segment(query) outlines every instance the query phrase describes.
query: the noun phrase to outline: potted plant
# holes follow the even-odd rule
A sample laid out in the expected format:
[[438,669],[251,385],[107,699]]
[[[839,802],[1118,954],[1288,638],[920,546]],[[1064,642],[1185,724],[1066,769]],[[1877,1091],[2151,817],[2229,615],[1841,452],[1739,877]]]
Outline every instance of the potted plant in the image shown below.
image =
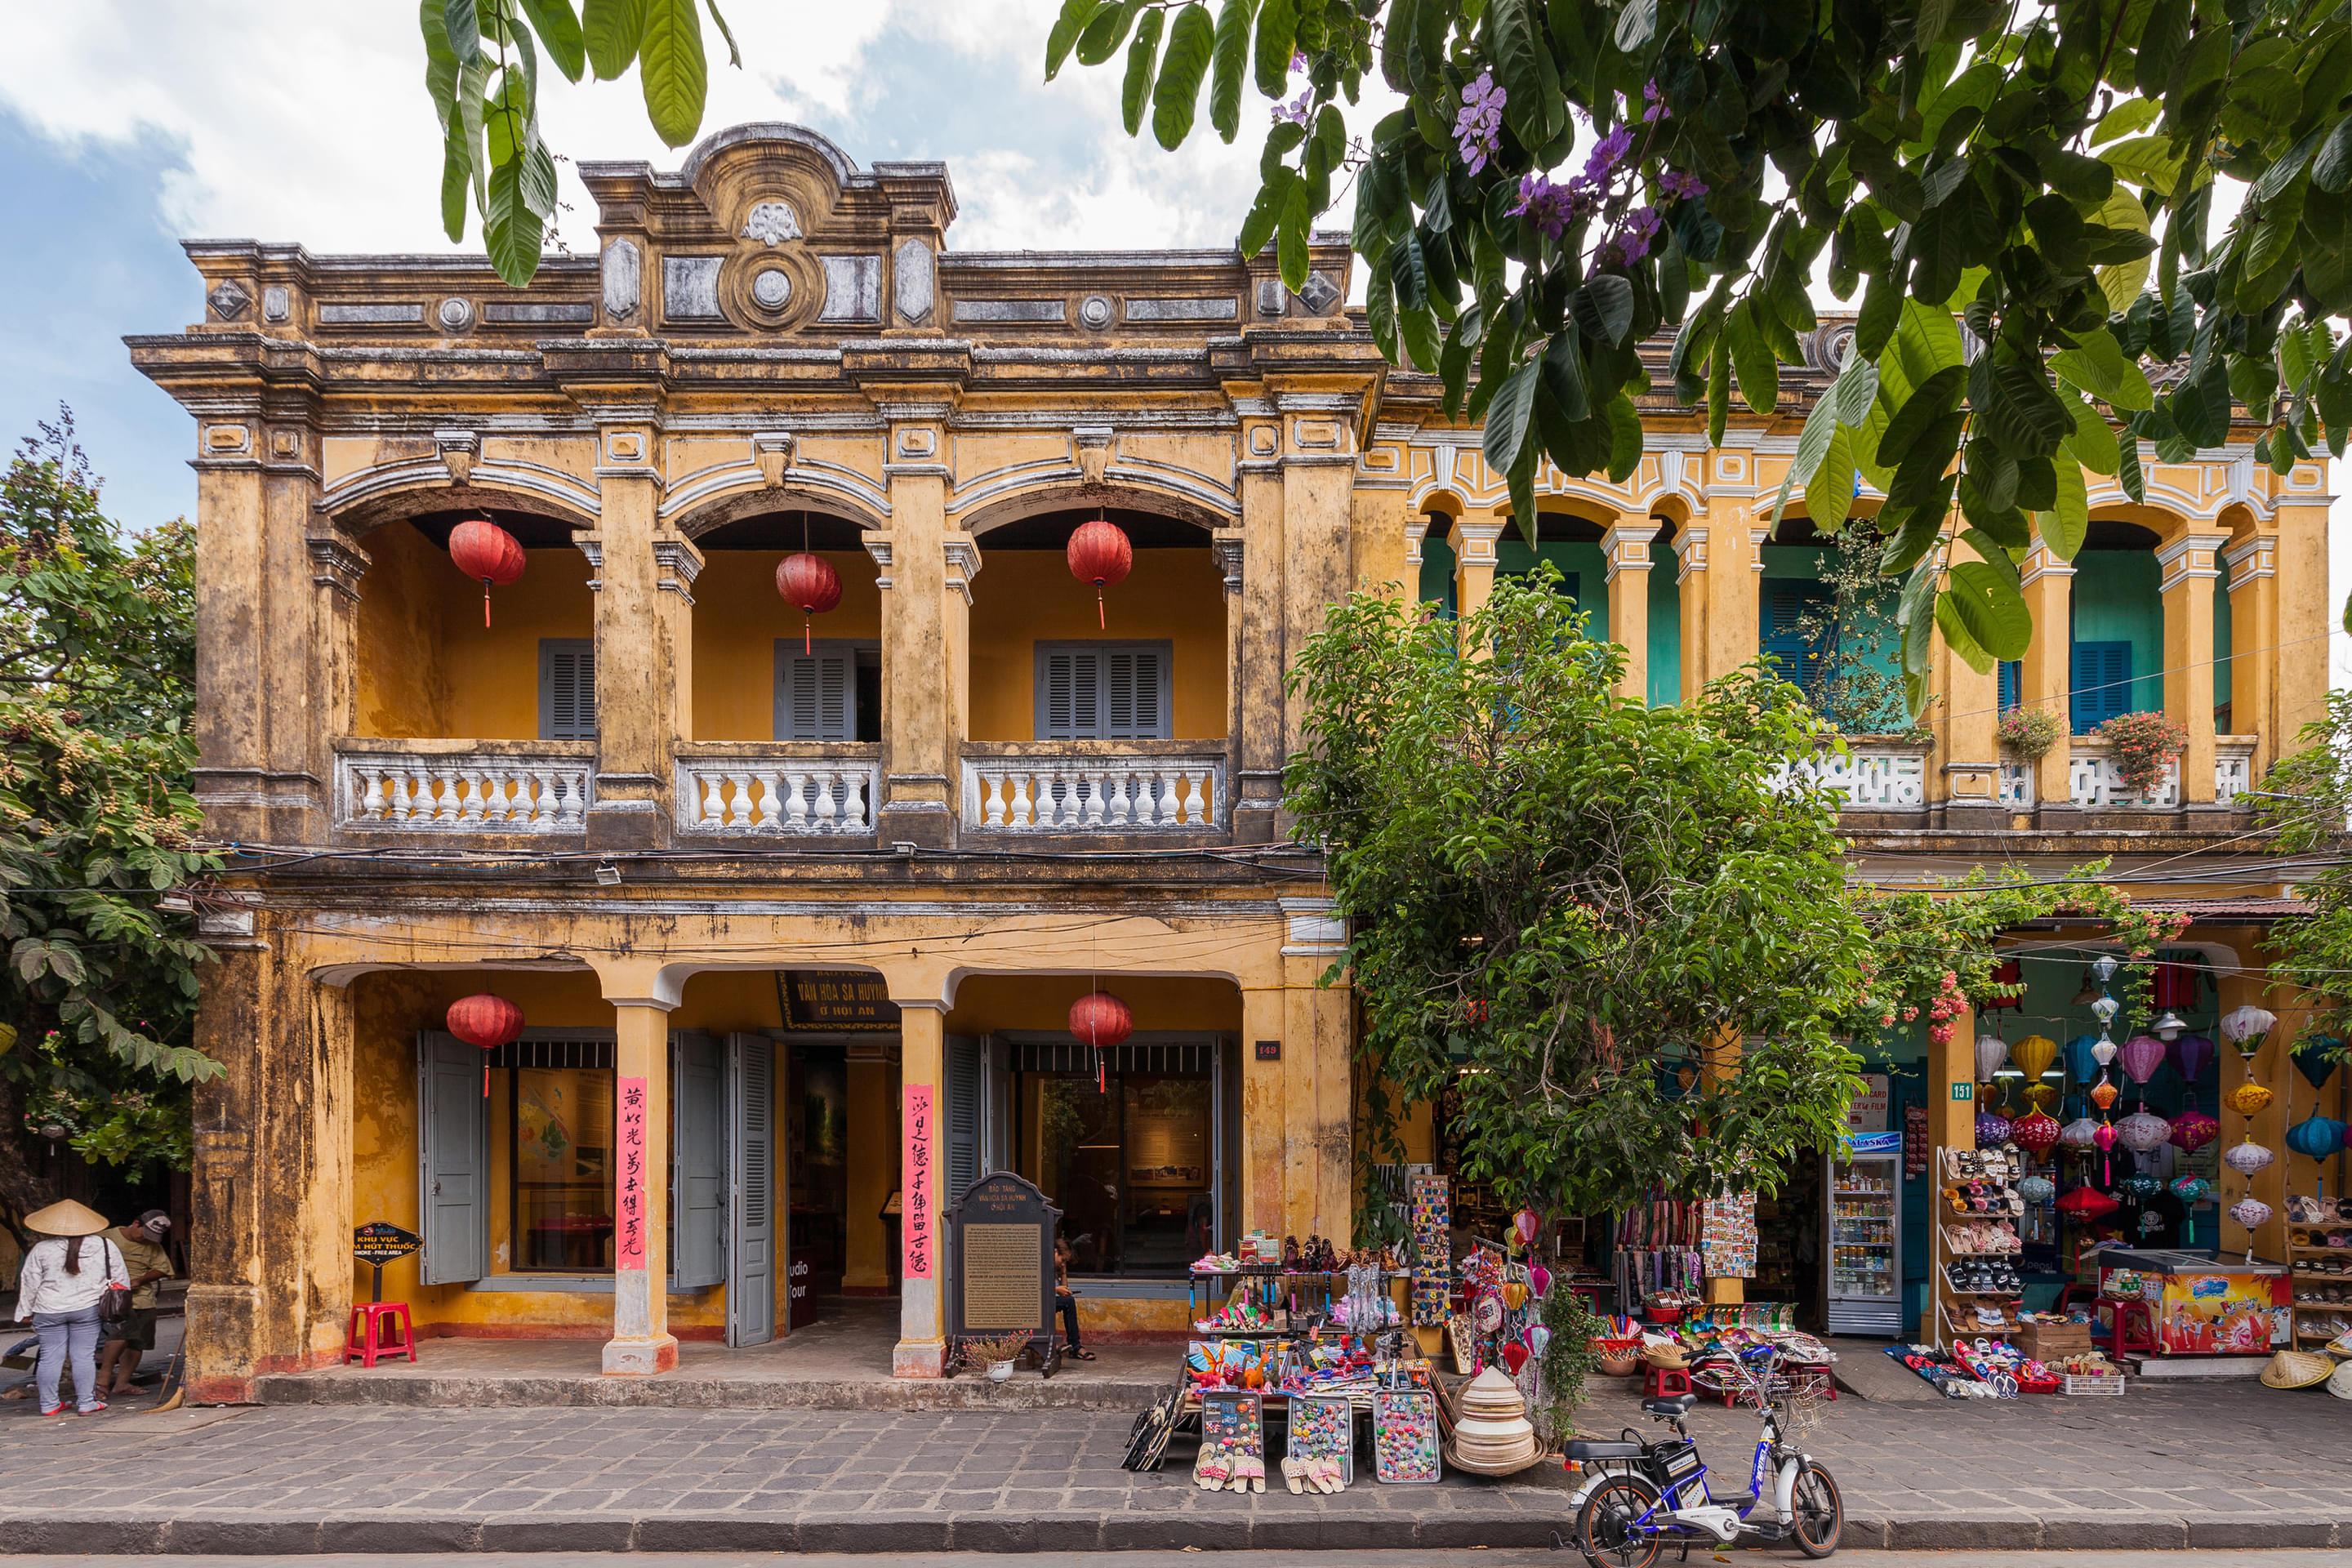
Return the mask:
[[2037,762],[2056,745],[2063,730],[2055,714],[2042,707],[2020,707],[2011,708],[2001,714],[1997,726],[2000,743],[2022,762]]
[[2145,800],[2161,784],[2167,763],[2180,753],[2189,740],[2185,729],[2158,711],[2141,711],[2110,717],[2098,727],[2097,735],[2108,744],[2110,758],[2123,787]]
[[964,1364],[975,1368],[985,1367],[988,1381],[1000,1383],[1009,1379],[1016,1360],[1029,1343],[1029,1336],[1016,1333],[992,1337],[967,1338],[960,1343]]

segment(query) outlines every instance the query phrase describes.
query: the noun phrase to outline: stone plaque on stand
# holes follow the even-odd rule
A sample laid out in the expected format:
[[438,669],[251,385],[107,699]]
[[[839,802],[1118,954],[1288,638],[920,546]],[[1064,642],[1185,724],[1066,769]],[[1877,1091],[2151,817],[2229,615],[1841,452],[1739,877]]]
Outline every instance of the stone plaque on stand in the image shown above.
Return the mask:
[[947,1214],[949,1332],[952,1347],[969,1339],[1023,1336],[1037,1350],[1045,1375],[1051,1376],[1059,1362],[1053,1246],[1061,1215],[1034,1185],[1011,1172],[998,1172],[977,1181]]

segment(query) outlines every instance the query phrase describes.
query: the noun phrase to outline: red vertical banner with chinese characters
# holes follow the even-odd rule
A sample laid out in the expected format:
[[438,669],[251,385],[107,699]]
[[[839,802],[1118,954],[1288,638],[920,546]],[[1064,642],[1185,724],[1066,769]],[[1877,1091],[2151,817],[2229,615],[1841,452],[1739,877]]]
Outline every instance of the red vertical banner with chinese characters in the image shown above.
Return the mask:
[[935,1208],[933,1089],[929,1084],[908,1084],[905,1089],[902,1233],[905,1258],[902,1277],[912,1279],[931,1279]]
[[619,1142],[616,1201],[615,1265],[618,1269],[645,1269],[647,1266],[647,1079],[621,1077],[617,1085],[617,1131]]

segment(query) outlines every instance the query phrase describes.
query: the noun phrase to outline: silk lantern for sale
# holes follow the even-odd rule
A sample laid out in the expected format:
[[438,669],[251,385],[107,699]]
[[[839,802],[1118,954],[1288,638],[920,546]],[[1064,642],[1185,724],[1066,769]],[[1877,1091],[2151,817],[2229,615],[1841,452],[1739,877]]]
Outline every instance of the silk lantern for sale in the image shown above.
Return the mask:
[[2045,1155],[2058,1142],[2063,1132],[2062,1124],[2037,1108],[2029,1114],[2012,1121],[2010,1130],[2010,1140],[2037,1156]]
[[2323,1160],[2334,1154],[2346,1145],[2346,1123],[2315,1112],[2288,1130],[2284,1140],[2288,1149],[2315,1160]]
[[2120,1091],[2115,1084],[2103,1079],[2087,1091],[2089,1100],[2103,1112],[2111,1110],[2120,1096]]
[[2219,1136],[2220,1125],[2213,1118],[2191,1107],[2171,1120],[2168,1142],[2185,1152],[2192,1152],[2212,1142]]
[[775,576],[776,589],[784,601],[803,612],[804,655],[813,651],[813,616],[836,608],[843,593],[843,583],[836,569],[821,556],[805,551],[787,556],[779,563]]
[[525,552],[512,534],[486,518],[462,520],[452,531],[446,545],[451,561],[467,575],[483,583],[484,627],[490,626],[490,588],[510,585],[523,574],[526,564]]
[[2293,1058],[2296,1069],[2314,1089],[2322,1089],[2326,1085],[2337,1064],[2337,1053],[2344,1048],[2344,1041],[2331,1036],[2315,1035],[2305,1037],[2294,1047]]
[[2185,1084],[2193,1087],[2206,1068],[2211,1064],[2217,1049],[2214,1040],[2201,1035],[2189,1034],[2173,1040],[2168,1049],[2168,1058]]
[[2038,1034],[2027,1036],[2010,1047],[2010,1058],[2029,1079],[2039,1079],[2045,1076],[2058,1055],[2058,1047],[2054,1041],[2046,1037]]
[[1977,1146],[1979,1151],[1997,1149],[2009,1139],[2011,1124],[2008,1119],[1993,1111],[1979,1111],[1975,1119],[1975,1134]]
[[2219,1029],[2221,1038],[2231,1046],[2242,1058],[2250,1061],[2259,1052],[2277,1021],[2275,1014],[2250,1005],[2236,1009],[2221,1019]]
[[2168,1052],[2165,1042],[2150,1035],[2142,1034],[2127,1040],[2118,1052],[2118,1060],[2126,1075],[2143,1090],[2143,1104],[2145,1100],[2145,1088],[2156,1070],[2163,1065]]
[[2056,1208],[2081,1221],[2088,1222],[2114,1213],[2121,1206],[2115,1199],[2089,1185],[2085,1184],[2072,1189],[2057,1200]]
[[2248,1263],[2252,1261],[2253,1231],[2272,1218],[2273,1211],[2270,1205],[2258,1199],[2247,1197],[2231,1205],[2229,1211],[2230,1216],[2247,1228],[2249,1233]]
[[2009,1046],[1997,1034],[1987,1032],[1977,1038],[1974,1044],[1974,1055],[1977,1080],[1980,1084],[1990,1084],[2000,1068],[2009,1058]]
[[[524,1027],[524,1013],[516,1004],[494,994],[483,993],[466,996],[450,1005],[444,1017],[449,1034],[488,1053],[517,1039]],[[486,1055],[484,1066],[484,1098],[488,1098],[489,1068]]]
[[2231,1089],[2221,1098],[2226,1106],[2242,1116],[2251,1118],[2265,1108],[2274,1098],[2273,1091],[2266,1087],[2250,1080]]
[[2020,1197],[2028,1204],[2037,1205],[2050,1203],[2055,1195],[2056,1187],[2049,1178],[2036,1175],[2024,1178],[2018,1183],[2016,1190]]
[[2162,1145],[2169,1139],[2171,1132],[2170,1123],[2141,1109],[2116,1124],[2116,1135],[2119,1141],[2137,1153],[2144,1153]]
[[1091,1047],[1096,1054],[1098,1092],[1107,1092],[1107,1068],[1102,1053],[1119,1045],[1133,1032],[1132,1012],[1121,999],[1108,992],[1097,990],[1078,998],[1071,1006],[1068,1016],[1070,1031],[1078,1040]]
[[2267,1148],[2252,1142],[2249,1137],[2221,1152],[2221,1159],[2234,1171],[2250,1178],[2268,1167],[2274,1160],[2274,1153]]
[[2060,1135],[2061,1142],[2071,1148],[2088,1152],[2096,1148],[2096,1138],[2099,1123],[2088,1117],[2082,1117],[2065,1125]]

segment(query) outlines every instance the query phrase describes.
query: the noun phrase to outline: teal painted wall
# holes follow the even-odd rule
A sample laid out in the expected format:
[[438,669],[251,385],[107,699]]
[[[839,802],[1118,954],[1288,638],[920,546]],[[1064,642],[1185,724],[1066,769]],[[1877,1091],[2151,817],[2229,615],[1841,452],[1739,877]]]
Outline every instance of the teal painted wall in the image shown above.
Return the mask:
[[[2231,701],[2233,638],[2231,596],[2221,580],[2217,580],[2213,587],[2214,609],[2214,700],[2217,707]],[[2233,715],[2232,725],[2236,729],[2237,721]]]
[[1588,542],[1544,542],[1531,549],[1512,531],[1497,541],[1497,577],[1523,575],[1532,572],[1539,560],[1552,563],[1566,577],[1572,578],[1578,608],[1587,615],[1587,635],[1597,640],[1607,640],[1610,636],[1603,557],[1598,544]]
[[1423,555],[1419,582],[1419,597],[1424,602],[1432,602],[1442,605],[1446,618],[1452,618],[1456,612],[1455,585],[1454,579],[1456,559],[1449,544],[1437,533],[1437,522],[1433,521],[1431,535],[1423,541]]
[[[1762,579],[1820,581],[1822,563],[1834,547],[1827,544],[1767,545],[1761,547]],[[1841,648],[1845,660],[1871,668],[1890,678],[1900,678],[1899,644],[1893,626],[1894,597],[1890,593],[1884,603],[1885,617],[1879,624],[1877,636],[1865,646],[1847,646]]]
[[[2127,711],[2162,710],[2163,619],[2159,590],[2160,570],[2152,550],[2085,550],[2078,553],[2073,583],[2072,637],[2075,642],[2129,641],[2132,646],[2132,684]],[[2217,647],[2222,637],[2217,620]]]
[[1648,647],[1646,653],[1647,702],[1653,707],[1675,705],[1679,700],[1681,678],[1681,647],[1680,587],[1675,581],[1680,561],[1671,551],[1654,547],[1647,585]]

